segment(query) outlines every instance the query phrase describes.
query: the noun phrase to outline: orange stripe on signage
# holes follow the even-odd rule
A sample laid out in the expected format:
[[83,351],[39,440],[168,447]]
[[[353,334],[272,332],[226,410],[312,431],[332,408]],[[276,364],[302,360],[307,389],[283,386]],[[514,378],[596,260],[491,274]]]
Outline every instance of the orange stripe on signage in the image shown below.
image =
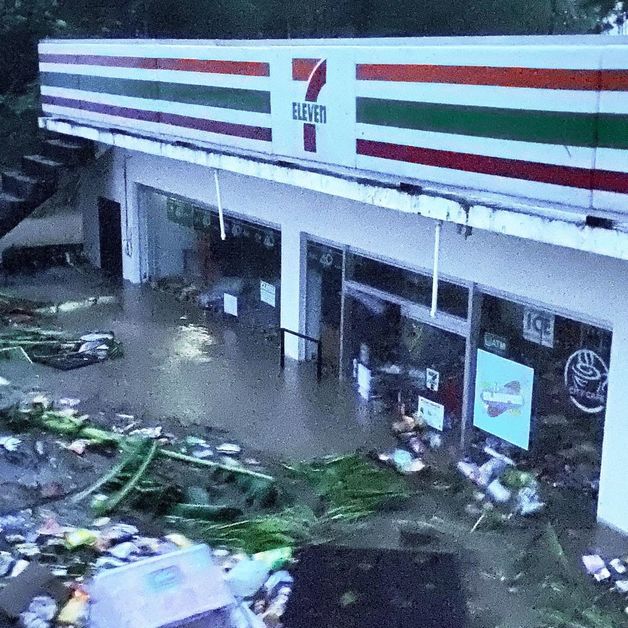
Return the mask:
[[164,69],[186,71],[210,73],[255,76],[269,76],[269,64],[260,62],[250,62],[218,60],[178,59],[158,59],[158,69]]
[[304,59],[293,59],[292,64],[292,76],[293,80],[302,81],[308,81],[315,67],[319,63],[320,59]]
[[439,83],[551,89],[596,91],[601,89],[619,91],[628,90],[628,70],[583,70],[510,67],[460,66],[399,64],[357,64],[355,77],[359,80],[371,80],[396,82]]
[[41,63],[75,64],[112,67],[160,69],[246,76],[270,76],[270,65],[264,62],[192,59],[166,58],[122,57],[115,56],[93,55],[43,54],[39,56]]

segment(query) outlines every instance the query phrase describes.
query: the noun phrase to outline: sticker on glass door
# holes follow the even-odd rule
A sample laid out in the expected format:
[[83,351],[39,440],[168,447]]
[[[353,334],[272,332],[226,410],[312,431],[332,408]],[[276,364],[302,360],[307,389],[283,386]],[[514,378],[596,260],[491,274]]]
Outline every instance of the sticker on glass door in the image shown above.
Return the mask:
[[482,350],[478,350],[473,425],[526,451],[529,447],[532,396],[534,377],[534,369]]

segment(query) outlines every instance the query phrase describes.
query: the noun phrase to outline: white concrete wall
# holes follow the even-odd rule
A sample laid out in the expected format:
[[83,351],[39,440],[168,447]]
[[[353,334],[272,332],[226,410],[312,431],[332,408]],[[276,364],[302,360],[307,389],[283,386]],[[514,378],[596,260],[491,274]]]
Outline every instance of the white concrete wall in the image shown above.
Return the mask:
[[[444,224],[442,235],[441,273],[543,304],[582,319],[612,327],[614,331],[598,517],[609,525],[628,532],[628,490],[624,461],[628,445],[628,368],[628,263],[615,259],[477,230],[467,240],[458,234],[454,225]],[[394,259],[403,264],[429,270],[432,262],[434,222],[424,218],[238,175],[220,172],[223,207],[251,218],[280,225],[282,230],[282,283],[281,316],[282,326],[303,331],[305,324],[305,256],[301,255],[304,233],[342,244],[347,244],[375,255]],[[135,207],[135,184],[142,184],[209,204],[216,204],[212,171],[202,167],[132,152],[127,160],[129,206]],[[85,185],[86,220],[85,231],[87,251],[97,251],[97,242],[90,212],[95,204],[88,196],[100,194],[120,200],[123,158],[119,151],[104,170],[98,166]],[[127,247],[124,257],[124,272],[127,279],[138,282],[140,275],[138,216],[135,210],[128,215],[129,232],[122,235]],[[296,353],[296,344],[289,347],[291,354]]]
[[100,156],[91,167],[85,169],[79,194],[78,203],[83,212],[84,251],[87,257],[94,265],[100,266],[100,258],[98,208],[98,196],[120,203],[122,212],[121,221],[123,252],[123,274],[126,279],[140,283],[141,277],[138,263],[140,246],[139,241],[140,232],[137,211],[127,211],[127,200],[131,207],[136,207],[136,188],[125,173],[134,155],[112,149]]

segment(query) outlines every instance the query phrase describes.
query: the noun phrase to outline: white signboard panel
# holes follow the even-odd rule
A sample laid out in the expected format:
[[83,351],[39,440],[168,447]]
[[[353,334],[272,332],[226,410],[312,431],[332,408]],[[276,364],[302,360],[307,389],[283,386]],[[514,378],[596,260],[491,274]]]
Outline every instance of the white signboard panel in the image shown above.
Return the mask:
[[429,426],[440,431],[442,431],[444,427],[444,406],[442,405],[420,396],[418,406],[418,413],[420,418]]
[[276,288],[273,284],[260,280],[260,300],[265,303],[272,306],[272,307],[276,307]]
[[554,344],[554,338],[555,316],[547,312],[526,307],[524,310],[523,323],[523,336],[525,339],[547,347],[553,348]]
[[235,316],[238,316],[238,298],[235,296],[224,292],[224,297],[223,308],[225,313]]

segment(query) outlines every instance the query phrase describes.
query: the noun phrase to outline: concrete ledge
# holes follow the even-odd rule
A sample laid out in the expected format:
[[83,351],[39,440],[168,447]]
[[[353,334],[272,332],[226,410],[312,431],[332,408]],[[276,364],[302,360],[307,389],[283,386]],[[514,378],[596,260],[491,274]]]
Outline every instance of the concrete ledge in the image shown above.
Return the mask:
[[55,132],[79,137],[125,149],[168,158],[298,187],[355,201],[469,227],[621,259],[628,260],[628,233],[609,220],[610,228],[588,226],[585,211],[561,206],[533,206],[513,199],[512,208],[479,203],[476,199],[478,192],[469,191],[468,198],[457,198],[420,187],[407,191],[392,184],[336,173],[301,167],[297,164],[276,163],[253,156],[226,154],[210,147],[202,147],[158,137],[143,137],[121,130],[101,128],[42,116],[39,121],[40,127]]

